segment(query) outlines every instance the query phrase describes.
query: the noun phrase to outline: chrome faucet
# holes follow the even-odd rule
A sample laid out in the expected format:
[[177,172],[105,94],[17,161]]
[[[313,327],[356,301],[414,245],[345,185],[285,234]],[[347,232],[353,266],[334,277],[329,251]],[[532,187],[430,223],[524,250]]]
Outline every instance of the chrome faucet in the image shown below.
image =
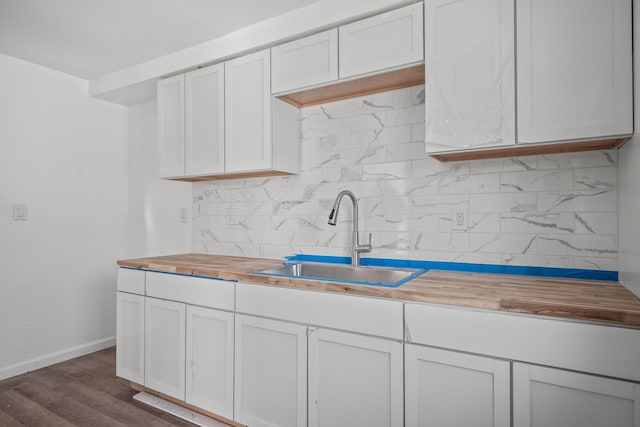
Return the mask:
[[372,252],[371,237],[371,233],[369,233],[369,242],[361,246],[359,242],[358,219],[358,204],[355,196],[350,190],[343,190],[338,195],[335,201],[329,217],[328,224],[334,226],[336,225],[337,221],[340,203],[344,196],[348,196],[353,203],[353,228],[352,249],[351,254],[353,266],[360,266],[360,252]]

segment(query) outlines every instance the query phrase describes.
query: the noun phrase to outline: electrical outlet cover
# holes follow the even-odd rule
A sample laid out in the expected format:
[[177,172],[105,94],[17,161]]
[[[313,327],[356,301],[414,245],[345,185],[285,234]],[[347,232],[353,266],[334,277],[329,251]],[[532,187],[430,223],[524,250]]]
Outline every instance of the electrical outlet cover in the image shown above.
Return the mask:
[[465,209],[454,209],[452,212],[452,230],[457,231],[466,231],[468,224],[468,211]]
[[13,207],[13,220],[20,221],[26,221],[28,218],[28,209],[26,204],[14,204]]

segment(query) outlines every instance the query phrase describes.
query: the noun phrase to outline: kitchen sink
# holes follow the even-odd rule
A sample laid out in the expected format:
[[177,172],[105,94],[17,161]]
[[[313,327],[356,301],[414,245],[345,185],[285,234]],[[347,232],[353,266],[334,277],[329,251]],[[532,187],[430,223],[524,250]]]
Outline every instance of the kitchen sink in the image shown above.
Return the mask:
[[284,263],[279,266],[254,272],[254,274],[289,277],[307,279],[311,279],[358,284],[392,287],[397,287],[427,271],[423,269],[395,268],[368,266],[355,266],[344,264],[316,263],[312,262],[293,262],[291,263]]

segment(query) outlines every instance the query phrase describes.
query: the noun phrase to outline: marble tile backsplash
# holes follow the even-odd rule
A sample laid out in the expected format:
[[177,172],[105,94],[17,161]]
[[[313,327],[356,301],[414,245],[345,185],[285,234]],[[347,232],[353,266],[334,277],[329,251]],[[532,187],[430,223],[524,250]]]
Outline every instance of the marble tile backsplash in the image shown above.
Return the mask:
[[[353,191],[359,199],[361,239],[372,233],[373,252],[364,256],[375,257],[613,270],[618,270],[617,215],[617,150],[445,163],[437,161],[424,154],[424,86],[419,86],[302,109],[301,125],[302,172],[296,176],[197,183],[193,184],[193,251],[203,253],[279,258],[296,253],[349,256],[352,225],[351,204],[343,200],[337,227],[328,226],[327,221],[334,199],[343,188]],[[452,231],[452,210],[461,208],[468,211],[468,231]]]

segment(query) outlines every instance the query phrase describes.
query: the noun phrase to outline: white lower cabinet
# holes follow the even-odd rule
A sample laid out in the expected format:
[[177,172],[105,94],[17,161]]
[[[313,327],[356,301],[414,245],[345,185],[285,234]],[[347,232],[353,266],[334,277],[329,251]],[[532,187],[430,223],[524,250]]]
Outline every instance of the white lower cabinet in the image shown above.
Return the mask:
[[145,297],[141,295],[130,294],[123,292],[117,292],[117,320],[116,343],[116,375],[139,384],[144,384],[144,341],[145,319]]
[[233,385],[234,317],[233,313],[205,308],[187,305],[186,312],[186,402],[229,419],[233,419]]
[[640,384],[619,380],[520,363],[513,363],[513,395],[514,427],[640,427]]
[[235,421],[253,427],[297,427],[306,426],[307,420],[306,402],[307,390],[307,327],[302,325],[242,315],[235,315]]
[[339,427],[343,426],[392,427],[511,427],[640,427],[640,330],[563,321],[535,316],[518,316],[487,310],[474,310],[338,294],[123,269],[118,274],[116,375],[250,427]]
[[510,427],[510,363],[506,361],[410,344],[405,344],[405,418],[407,427],[446,427],[465,426],[488,427]]
[[377,427],[401,427],[403,423],[403,369],[402,342],[324,329],[310,329],[308,340],[309,351],[308,366],[309,390],[308,388],[309,427],[358,426]]
[[149,388],[181,400],[185,399],[185,304],[177,302],[146,297],[145,302],[145,376],[144,385]]

